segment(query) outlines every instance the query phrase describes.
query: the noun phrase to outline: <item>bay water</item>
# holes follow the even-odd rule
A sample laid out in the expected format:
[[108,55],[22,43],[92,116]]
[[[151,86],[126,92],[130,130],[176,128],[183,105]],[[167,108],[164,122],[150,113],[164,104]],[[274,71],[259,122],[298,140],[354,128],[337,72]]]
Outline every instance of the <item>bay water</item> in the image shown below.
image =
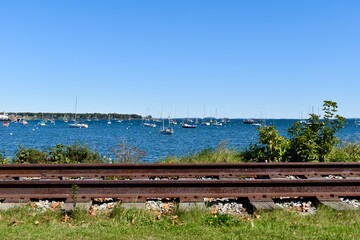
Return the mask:
[[[5,156],[12,157],[20,144],[26,148],[33,148],[41,150],[53,147],[57,144],[71,145],[77,143],[85,144],[90,148],[98,152],[103,156],[114,158],[114,148],[124,141],[130,146],[136,146],[141,150],[146,152],[146,156],[141,160],[145,162],[156,162],[168,156],[177,156],[179,157],[195,153],[207,148],[215,148],[221,144],[225,144],[230,148],[240,150],[244,149],[252,143],[257,143],[258,137],[258,127],[250,124],[244,124],[242,119],[231,119],[230,123],[225,124],[222,126],[210,126],[200,125],[196,128],[183,128],[178,125],[173,126],[175,133],[171,135],[161,134],[162,123],[157,123],[157,127],[151,128],[142,126],[140,120],[125,120],[120,122],[112,121],[112,124],[107,124],[107,121],[96,121],[86,122],[90,126],[86,129],[69,128],[68,123],[61,121],[56,121],[54,125],[48,122],[46,126],[39,126],[38,121],[32,120],[28,121],[29,125],[24,125],[20,123],[12,123],[7,127],[0,126],[0,151],[5,152]],[[360,142],[360,128],[354,124],[355,119],[347,119],[347,123],[343,129],[336,134],[341,140],[347,142]],[[266,125],[275,125],[281,134],[286,136],[288,129],[297,119],[266,119]]]

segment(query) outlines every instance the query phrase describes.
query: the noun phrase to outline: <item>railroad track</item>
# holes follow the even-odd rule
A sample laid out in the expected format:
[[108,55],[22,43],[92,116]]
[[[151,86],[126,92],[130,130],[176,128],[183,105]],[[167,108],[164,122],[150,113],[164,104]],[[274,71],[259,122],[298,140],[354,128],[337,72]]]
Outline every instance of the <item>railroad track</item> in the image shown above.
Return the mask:
[[205,198],[228,198],[245,199],[254,205],[259,207],[271,205],[272,199],[284,197],[299,197],[314,198],[323,203],[338,202],[341,197],[360,197],[360,163],[247,163],[242,164],[97,164],[21,165],[0,165],[0,201],[12,203],[23,202],[39,199],[60,199],[66,202],[87,202],[97,198],[111,198],[126,202],[144,202],[148,199],[161,198],[167,198],[176,199],[181,202],[201,202]]

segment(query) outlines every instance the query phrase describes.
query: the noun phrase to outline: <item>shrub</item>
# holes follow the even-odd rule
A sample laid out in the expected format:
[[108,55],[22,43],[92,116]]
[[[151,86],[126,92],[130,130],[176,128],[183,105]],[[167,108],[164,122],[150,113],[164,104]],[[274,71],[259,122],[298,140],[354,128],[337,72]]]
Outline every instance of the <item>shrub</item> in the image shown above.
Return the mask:
[[0,155],[0,164],[9,164],[11,161],[11,159],[7,157],[6,158],[5,152],[6,154],[5,148]]
[[58,144],[54,147],[47,150],[41,151],[36,149],[30,148],[27,149],[21,146],[16,150],[13,161],[15,163],[30,163],[34,164],[47,163],[52,163],[56,164],[61,163],[101,163],[105,160],[101,158],[100,154],[92,150],[86,146],[78,143],[75,144],[69,146],[65,146],[61,144]]
[[67,147],[61,144],[58,144],[54,147],[49,149],[47,157],[46,159],[48,163],[70,163],[71,161],[71,160],[68,156]]
[[15,153],[13,162],[16,163],[26,164],[27,163],[36,164],[45,163],[46,155],[46,153],[42,151],[33,148],[29,148],[27,149],[20,145],[18,149],[17,149]]
[[263,152],[264,158],[269,161],[273,161],[278,162],[285,161],[284,156],[286,155],[289,145],[289,140],[279,135],[279,133],[275,127],[276,126],[265,126],[259,128],[259,141],[263,146],[264,144]]
[[[64,150],[65,152],[65,158],[63,159],[67,160],[68,159],[70,163],[100,163],[104,162],[104,161],[103,157],[102,159],[99,153],[92,150],[88,147],[85,145],[78,143],[73,144],[75,145],[66,146]],[[62,150],[60,147],[60,154]]]
[[114,153],[116,158],[115,161],[121,163],[134,163],[139,162],[142,157],[146,156],[146,152],[141,150],[136,146],[133,146],[127,143],[126,140],[124,140],[114,148]]
[[328,154],[332,151],[333,147],[339,142],[335,134],[339,130],[344,126],[346,119],[336,114],[338,106],[336,102],[328,101],[324,101],[323,107],[324,115],[323,120],[321,120],[319,115],[311,114],[307,124],[303,125],[297,122],[288,130],[290,137],[290,144],[288,157],[290,161],[318,161],[323,162]]
[[336,114],[337,110],[337,103],[330,101],[324,101],[323,107],[324,115],[323,119],[320,119],[320,116],[315,114],[311,114],[307,124],[302,124],[299,122],[295,122],[292,127],[288,129],[289,139],[280,136],[278,132],[274,126],[259,128],[259,144],[250,145],[241,155],[248,161],[298,161],[318,161],[323,162],[336,144],[339,142],[335,134],[339,130],[344,126],[345,122],[344,118]]
[[330,162],[360,162],[360,143],[345,143],[338,146],[334,147],[330,153],[326,157],[325,161]]

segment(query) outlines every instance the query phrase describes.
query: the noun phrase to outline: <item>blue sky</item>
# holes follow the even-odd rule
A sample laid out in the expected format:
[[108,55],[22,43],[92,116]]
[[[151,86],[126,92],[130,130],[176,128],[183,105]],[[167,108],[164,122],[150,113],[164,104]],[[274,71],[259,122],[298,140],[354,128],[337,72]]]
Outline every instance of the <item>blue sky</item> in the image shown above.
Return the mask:
[[78,96],[78,112],[107,112],[146,114],[147,110],[154,116],[170,114],[177,117],[192,116],[203,117],[204,105],[207,116],[230,117],[293,118],[305,117],[313,109],[317,113],[325,99],[338,102],[340,114],[346,117],[360,117],[360,1],[305,0],[263,0],[239,1],[188,0],[174,1],[164,0],[92,1],[88,0],[32,1],[0,1],[0,111],[61,112],[74,112],[75,97]]

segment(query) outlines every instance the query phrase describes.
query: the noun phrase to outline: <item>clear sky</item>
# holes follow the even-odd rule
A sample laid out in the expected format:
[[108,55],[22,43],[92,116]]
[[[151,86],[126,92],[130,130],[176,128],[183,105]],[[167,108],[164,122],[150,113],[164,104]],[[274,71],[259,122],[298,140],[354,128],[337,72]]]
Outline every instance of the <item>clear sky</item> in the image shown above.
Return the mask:
[[338,102],[340,115],[347,117],[360,117],[360,0],[354,0],[232,0],[114,0],[98,1],[85,0],[37,1],[1,0],[0,8],[0,111],[19,112],[74,112],[75,97],[78,98],[78,112],[107,112],[146,114],[148,108],[152,116],[172,114],[177,117],[203,117],[204,105],[207,116],[230,117],[294,118],[305,117],[313,109],[316,114],[326,99]]

